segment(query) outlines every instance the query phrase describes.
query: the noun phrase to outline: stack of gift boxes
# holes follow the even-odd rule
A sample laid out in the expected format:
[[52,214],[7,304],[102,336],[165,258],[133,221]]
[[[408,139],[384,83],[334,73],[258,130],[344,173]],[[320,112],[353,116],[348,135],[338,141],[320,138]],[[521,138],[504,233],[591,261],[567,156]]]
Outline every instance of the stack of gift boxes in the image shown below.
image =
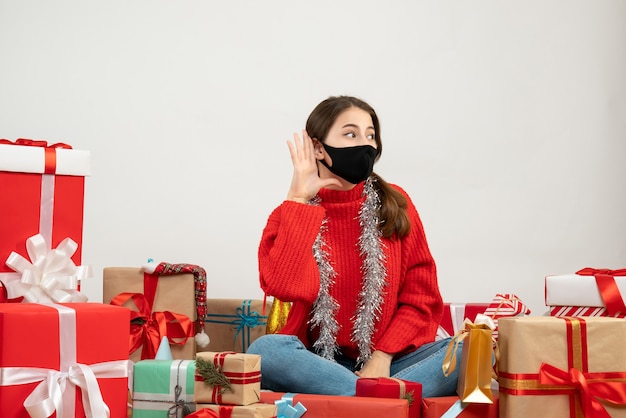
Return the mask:
[[90,267],[81,265],[84,181],[90,170],[90,152],[74,150],[67,144],[25,140],[0,140],[0,207],[2,211],[0,218],[0,307],[0,417],[8,418],[48,417],[56,413],[56,417],[126,417],[127,395],[132,366],[128,354],[130,310],[100,303],[87,303],[87,298],[79,290],[80,281],[91,277]]
[[[422,399],[420,385],[395,379],[359,379],[355,397],[278,393],[260,390],[260,357],[244,353],[251,342],[265,333],[268,307],[263,300],[206,299],[206,274],[200,266],[156,263],[134,268],[105,268],[103,274],[103,303],[88,302],[80,290],[80,282],[92,276],[89,266],[81,264],[84,180],[90,170],[89,153],[72,149],[69,145],[26,140],[0,140],[0,208],[0,319],[0,417],[7,418],[49,417],[147,417],[333,417],[516,417],[520,416],[583,417],[626,416],[626,354],[622,349],[626,310],[622,296],[626,288],[626,270],[583,269],[573,274],[545,277],[545,299],[550,316],[533,316],[515,295],[499,294],[489,303],[447,304],[437,337],[463,342],[458,396]],[[486,349],[491,350],[489,366],[478,373]],[[166,346],[170,359],[157,359],[162,346]],[[211,344],[198,343],[208,335]]]

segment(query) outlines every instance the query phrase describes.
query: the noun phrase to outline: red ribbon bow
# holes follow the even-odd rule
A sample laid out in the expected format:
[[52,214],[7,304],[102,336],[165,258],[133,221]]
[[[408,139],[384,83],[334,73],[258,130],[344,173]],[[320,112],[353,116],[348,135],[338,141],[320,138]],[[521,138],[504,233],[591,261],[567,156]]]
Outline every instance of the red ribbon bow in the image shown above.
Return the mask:
[[608,314],[612,316],[620,312],[626,312],[626,306],[622,298],[618,287],[613,276],[626,276],[626,269],[611,270],[609,269],[598,269],[587,267],[576,272],[577,275],[590,276],[594,276],[602,299],[606,307]]
[[0,281],[0,303],[21,303],[25,297],[21,296],[16,298],[10,298],[9,299],[7,290],[3,282]]
[[606,402],[616,405],[622,405],[626,404],[626,384],[622,376],[621,382],[617,381],[611,381],[607,373],[585,373],[575,368],[571,368],[567,371],[558,368],[549,364],[542,363],[539,372],[539,383],[551,386],[564,386],[569,387],[577,391],[581,402],[582,411],[584,416],[590,418],[610,418],[610,415],[598,399],[599,398]]
[[[154,359],[163,336],[167,336],[169,344],[185,344],[187,340],[192,334],[192,322],[186,315],[175,313],[169,311],[157,312],[152,312],[152,305],[144,294],[138,293],[120,293],[110,301],[112,305],[122,306],[127,300],[132,299],[139,310],[131,312],[131,328],[130,347],[129,354],[143,346],[141,359]],[[174,340],[182,338],[181,342]]]

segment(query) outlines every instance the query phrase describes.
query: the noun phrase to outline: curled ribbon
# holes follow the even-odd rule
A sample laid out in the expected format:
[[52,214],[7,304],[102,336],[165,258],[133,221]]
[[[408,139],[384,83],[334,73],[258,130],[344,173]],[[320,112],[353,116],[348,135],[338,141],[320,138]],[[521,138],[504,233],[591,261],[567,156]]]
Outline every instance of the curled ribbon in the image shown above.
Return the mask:
[[288,393],[283,395],[281,399],[274,402],[277,407],[277,414],[276,418],[299,418],[303,416],[307,411],[306,407],[299,401],[294,407],[293,400],[296,394]]
[[571,368],[567,371],[558,368],[549,364],[542,363],[539,372],[539,384],[551,386],[564,386],[569,387],[577,391],[579,396],[583,415],[590,418],[610,418],[610,415],[598,399],[599,398],[606,402],[616,405],[622,405],[626,404],[626,383],[615,381],[601,381],[602,373],[585,373],[575,368]]
[[34,303],[53,303],[86,302],[88,297],[78,290],[79,281],[92,276],[90,266],[76,266],[71,259],[78,247],[77,243],[66,237],[56,248],[48,252],[46,243],[42,235],[38,234],[27,239],[26,244],[28,254],[30,261],[16,252],[12,252],[6,260],[6,265],[22,275],[20,280],[8,282],[7,287],[11,294],[24,297],[27,302]]
[[[134,303],[137,307],[139,311],[131,311],[131,332],[129,354],[143,346],[141,359],[154,359],[157,350],[163,337],[166,336],[170,344],[175,344],[182,345],[186,343],[187,339],[193,335],[193,325],[188,316],[168,311],[158,312],[152,312],[152,305],[143,293],[120,293],[111,300],[110,304],[122,307],[127,300],[132,299]],[[174,339],[183,339],[178,342]]]
[[614,276],[626,276],[626,269],[611,270],[609,269],[598,269],[587,267],[576,272],[577,275],[590,276],[594,276],[602,299],[606,307],[608,314],[612,316],[620,312],[626,312],[626,307],[616,283]]
[[35,140],[23,138],[19,138],[14,141],[12,141],[5,139],[0,139],[0,144],[14,145],[25,146],[36,146],[43,147],[56,148],[73,149],[70,145],[63,143],[57,143],[48,145],[47,141],[43,140]]
[[458,348],[461,343],[467,336],[470,329],[489,329],[493,331],[495,328],[495,322],[492,318],[483,314],[478,314],[473,323],[468,319],[464,319],[465,327],[457,332],[452,338],[447,347],[442,366],[443,373],[447,378],[456,368]]

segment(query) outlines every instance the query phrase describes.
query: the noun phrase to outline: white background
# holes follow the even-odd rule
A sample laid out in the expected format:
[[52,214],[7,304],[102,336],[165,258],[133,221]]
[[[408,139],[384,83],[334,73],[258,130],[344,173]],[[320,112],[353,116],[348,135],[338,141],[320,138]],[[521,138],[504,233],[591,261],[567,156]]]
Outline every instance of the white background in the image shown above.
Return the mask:
[[292,173],[286,141],[302,127],[313,106],[331,94],[358,95],[375,107],[381,120],[384,153],[375,171],[408,191],[422,217],[438,267],[441,292],[448,302],[488,302],[497,293],[515,293],[537,314],[544,313],[544,275],[573,272],[584,267],[626,268],[626,2],[621,0],[429,1],[345,1],[79,0],[0,0],[0,137],[44,139],[92,151],[92,174],[86,182],[83,262],[93,266],[96,276],[82,285],[92,302],[101,300],[103,266],[139,266],[149,259],[202,265],[208,272],[208,297],[259,298],[256,250],[268,214],[284,199]]

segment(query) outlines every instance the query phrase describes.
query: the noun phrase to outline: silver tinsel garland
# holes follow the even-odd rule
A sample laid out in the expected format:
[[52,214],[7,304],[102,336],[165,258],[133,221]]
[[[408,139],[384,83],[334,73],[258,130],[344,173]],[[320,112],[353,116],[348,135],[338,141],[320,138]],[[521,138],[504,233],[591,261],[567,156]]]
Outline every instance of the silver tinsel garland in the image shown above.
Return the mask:
[[[371,339],[381,312],[381,306],[384,300],[384,288],[386,284],[386,277],[385,258],[381,233],[378,228],[379,219],[378,212],[380,205],[380,199],[373,185],[374,179],[371,177],[366,180],[363,192],[365,199],[360,209],[358,218],[361,229],[361,235],[358,242],[360,254],[363,259],[361,269],[363,276],[362,284],[356,311],[353,318],[354,324],[351,336],[351,340],[356,343],[359,350],[358,364],[366,362],[371,357]],[[324,239],[324,233],[327,229],[325,218],[313,246],[313,252],[320,274],[320,288],[317,299],[313,307],[312,317],[309,322],[313,327],[318,326],[320,330],[320,336],[313,346],[322,357],[333,361],[338,350],[336,338],[339,327],[336,316],[339,305],[329,293],[334,283],[336,273],[330,261],[329,248]],[[310,204],[320,204],[317,196]]]

